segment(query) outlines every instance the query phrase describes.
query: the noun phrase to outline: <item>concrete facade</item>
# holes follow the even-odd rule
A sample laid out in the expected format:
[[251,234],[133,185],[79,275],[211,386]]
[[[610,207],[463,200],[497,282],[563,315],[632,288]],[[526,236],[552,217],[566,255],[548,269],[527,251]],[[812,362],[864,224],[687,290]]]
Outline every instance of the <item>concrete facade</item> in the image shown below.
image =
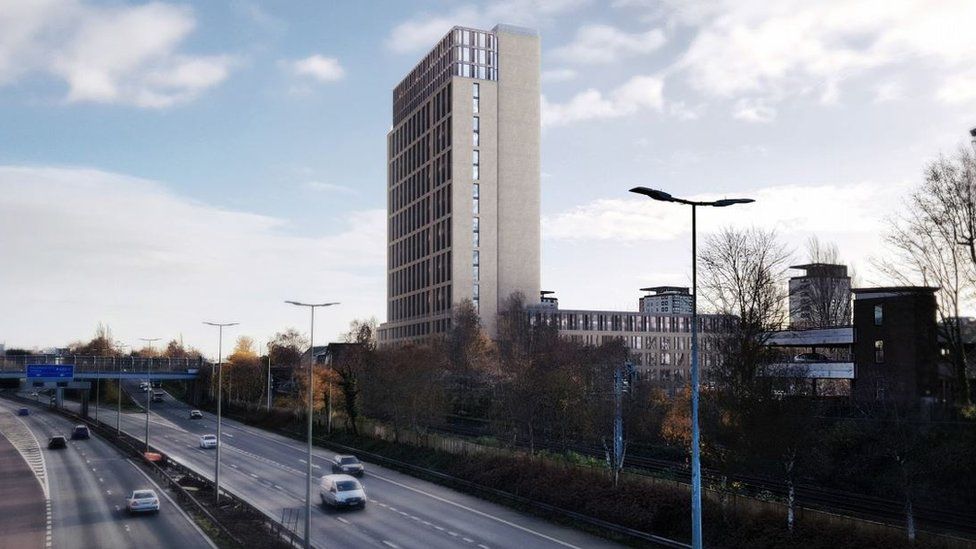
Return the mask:
[[540,42],[535,31],[500,25],[489,31],[454,27],[394,90],[393,128],[388,135],[388,286],[387,321],[379,329],[381,345],[420,340],[449,330],[454,309],[461,301],[472,300],[489,335],[494,336],[498,306],[516,290],[533,299],[540,288]]

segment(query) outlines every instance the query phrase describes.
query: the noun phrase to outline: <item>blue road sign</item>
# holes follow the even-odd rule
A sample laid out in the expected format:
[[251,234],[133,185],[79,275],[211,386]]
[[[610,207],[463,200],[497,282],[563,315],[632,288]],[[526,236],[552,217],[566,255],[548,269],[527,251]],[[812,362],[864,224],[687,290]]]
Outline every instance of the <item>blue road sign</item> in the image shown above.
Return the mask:
[[35,364],[37,365],[27,365],[27,377],[30,379],[69,380],[73,379],[74,369],[74,365]]

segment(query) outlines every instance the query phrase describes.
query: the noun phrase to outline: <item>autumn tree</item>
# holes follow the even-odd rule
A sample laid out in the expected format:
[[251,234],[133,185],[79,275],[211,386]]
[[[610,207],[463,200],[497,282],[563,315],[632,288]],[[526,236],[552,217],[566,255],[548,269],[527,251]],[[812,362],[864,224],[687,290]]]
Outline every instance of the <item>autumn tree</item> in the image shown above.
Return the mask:
[[111,329],[106,325],[99,323],[96,328],[94,336],[89,342],[76,342],[69,345],[69,351],[73,354],[77,355],[96,356],[115,356],[119,353],[112,335]]
[[343,338],[347,345],[339,347],[331,358],[331,366],[337,376],[337,384],[342,394],[343,408],[345,412],[348,427],[358,436],[358,426],[357,421],[360,411],[361,376],[370,374],[376,362],[376,321],[374,317],[367,320],[355,320],[350,324],[350,328]]
[[309,344],[309,340],[294,328],[289,328],[282,332],[277,332],[271,339],[268,344],[269,354],[272,365],[279,367],[295,367],[299,365],[303,355]]
[[454,386],[452,392],[454,413],[462,416],[481,417],[485,414],[487,392],[494,366],[494,346],[482,328],[478,314],[470,300],[463,300],[456,308],[451,329],[445,338],[437,342],[435,350],[443,355]]

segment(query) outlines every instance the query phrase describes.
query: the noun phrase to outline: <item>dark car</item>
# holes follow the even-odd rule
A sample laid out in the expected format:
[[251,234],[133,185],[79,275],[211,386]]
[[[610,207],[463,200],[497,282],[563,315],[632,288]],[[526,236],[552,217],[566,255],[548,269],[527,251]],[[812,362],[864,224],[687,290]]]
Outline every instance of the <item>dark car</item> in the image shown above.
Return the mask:
[[18,411],[18,416],[29,416],[30,412],[28,408],[20,408]]
[[49,439],[48,449],[65,449],[67,446],[67,439],[63,436],[54,436]]
[[72,440],[85,439],[90,439],[90,432],[88,427],[84,425],[78,425],[74,427],[71,436]]
[[332,461],[332,473],[353,475],[359,477],[363,476],[364,472],[364,466],[355,456],[349,455],[336,455]]

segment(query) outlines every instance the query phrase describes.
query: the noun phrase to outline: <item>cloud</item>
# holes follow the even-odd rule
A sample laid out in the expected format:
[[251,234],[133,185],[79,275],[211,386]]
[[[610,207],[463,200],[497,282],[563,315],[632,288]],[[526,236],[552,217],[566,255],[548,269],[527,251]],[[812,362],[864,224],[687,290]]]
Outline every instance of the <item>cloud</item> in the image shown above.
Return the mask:
[[576,78],[578,74],[575,70],[567,68],[562,68],[558,69],[555,69],[543,71],[541,75],[542,82],[562,82],[572,80]]
[[[875,68],[911,63],[927,63],[941,70],[963,69],[970,66],[976,55],[976,40],[972,40],[972,29],[976,22],[976,3],[965,0],[938,2],[903,0],[879,3],[866,0],[854,2],[838,0],[812,3],[798,0],[770,3],[756,0],[718,2],[698,20],[697,35],[673,69],[684,73],[694,89],[714,97],[762,99],[771,103],[822,88],[821,100],[827,104],[838,99],[840,82]],[[938,92],[940,100],[952,101],[963,88],[950,79]]]
[[550,103],[543,95],[542,102],[542,120],[544,126],[559,126],[587,120],[616,118],[635,114],[643,110],[652,110],[661,111],[664,105],[663,92],[663,80],[657,76],[635,76],[605,96],[601,91],[589,89],[577,94],[567,102],[562,104]]
[[324,56],[316,54],[299,60],[291,61],[282,61],[281,63],[296,75],[310,77],[321,82],[331,82],[343,79],[345,75],[345,71],[337,58]]
[[192,100],[202,92],[224,81],[235,63],[234,57],[223,55],[190,55],[179,51],[180,46],[196,27],[195,17],[189,8],[156,2],[132,6],[99,6],[70,0],[63,2],[5,2],[0,12],[0,85],[10,85],[33,73],[45,74],[61,80],[68,85],[67,102],[118,103],[150,108],[161,108]]
[[972,70],[951,75],[945,80],[937,92],[937,96],[940,101],[950,104],[959,104],[976,102],[976,70]]
[[398,24],[393,28],[385,41],[386,47],[395,53],[402,54],[422,52],[430,49],[455,25],[489,29],[500,21],[518,25],[535,26],[544,25],[555,16],[577,9],[587,4],[592,0],[502,0],[483,7],[472,5],[462,5],[443,15],[426,12],[419,13],[409,19]]
[[737,101],[733,110],[733,117],[737,119],[749,122],[762,123],[768,123],[775,119],[776,114],[776,110],[770,107],[766,99],[744,98]]
[[654,29],[641,33],[628,33],[612,26],[606,25],[585,25],[579,28],[574,39],[570,44],[556,49],[552,54],[557,58],[567,61],[588,64],[607,64],[616,62],[627,56],[647,54],[657,50],[666,42],[664,34],[660,29]]
[[10,343],[48,346],[87,336],[98,321],[108,322],[118,336],[131,339],[148,335],[169,338],[183,334],[189,343],[209,350],[213,335],[198,322],[215,316],[240,321],[242,332],[262,338],[285,326],[305,326],[305,317],[281,304],[282,299],[328,298],[343,302],[343,310],[325,316],[321,337],[342,330],[350,318],[374,315],[384,308],[385,237],[386,217],[384,210],[354,211],[335,218],[323,236],[296,236],[287,220],[248,212],[223,209],[178,195],[159,182],[94,169],[0,166],[0,256],[5,260],[0,272],[0,303],[19,315],[0,319],[0,331]]
[[[707,233],[727,225],[754,226],[775,229],[784,233],[837,233],[875,237],[884,229],[883,216],[897,207],[897,195],[890,184],[860,183],[845,185],[785,185],[735,193],[756,199],[755,203],[731,208],[707,209],[707,215],[699,215],[700,230]],[[543,218],[543,237],[548,240],[638,242],[672,240],[690,231],[689,211],[685,208],[634,197],[625,199],[601,199]],[[725,197],[716,195],[691,196],[694,200],[711,200]]]

